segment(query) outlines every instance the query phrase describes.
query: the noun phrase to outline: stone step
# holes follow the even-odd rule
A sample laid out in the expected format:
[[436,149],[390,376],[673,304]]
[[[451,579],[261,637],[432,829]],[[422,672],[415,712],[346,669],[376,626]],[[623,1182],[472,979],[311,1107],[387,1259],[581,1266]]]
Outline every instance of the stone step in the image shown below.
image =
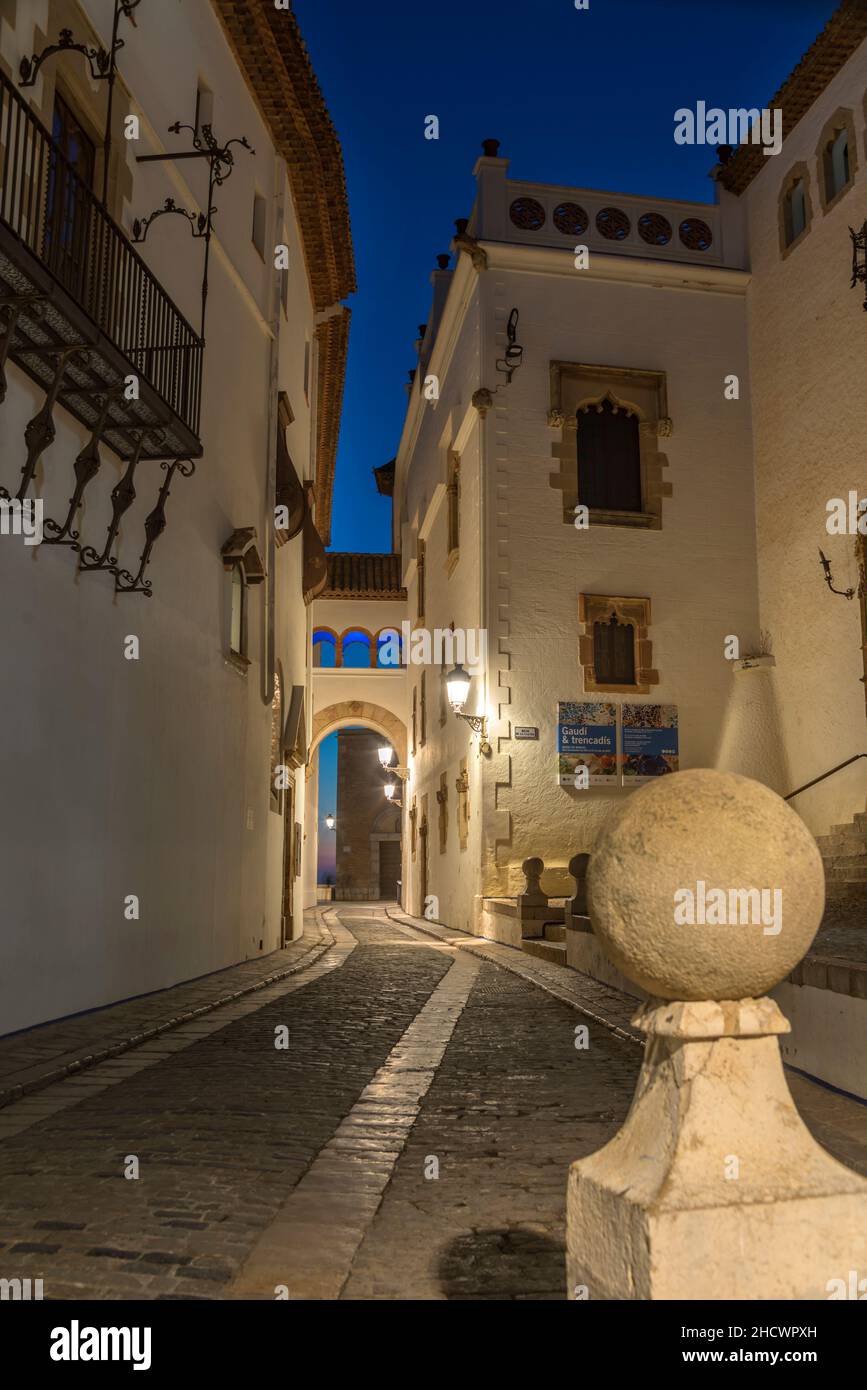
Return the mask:
[[565,925],[546,923],[544,929],[544,939],[549,942],[558,943],[566,942],[566,930]]
[[831,826],[828,838],[838,837],[853,838],[867,841],[867,826],[861,826],[851,823],[844,824],[835,824]]
[[522,943],[522,948],[526,953],[567,968],[566,949],[566,944],[545,940],[541,938],[523,938]]
[[851,857],[863,857],[867,863],[867,838],[858,837],[830,836],[823,838],[822,842],[817,841],[823,858],[827,860],[840,856]]

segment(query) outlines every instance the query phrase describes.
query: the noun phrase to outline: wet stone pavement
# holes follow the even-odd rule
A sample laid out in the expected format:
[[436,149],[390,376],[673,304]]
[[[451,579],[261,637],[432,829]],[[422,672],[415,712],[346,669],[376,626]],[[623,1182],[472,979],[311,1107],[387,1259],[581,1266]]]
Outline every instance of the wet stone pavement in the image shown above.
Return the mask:
[[[582,976],[546,965],[552,986],[541,986],[538,961],[449,932],[426,933],[373,907],[343,906],[318,916],[324,949],[294,974],[0,1109],[0,1279],[42,1278],[46,1299],[140,1298],[563,1299],[566,1172],[570,1162],[604,1144],[622,1122],[630,1103],[642,1054],[635,1042],[581,1013],[561,991],[579,989]],[[826,1112],[824,1141],[832,1143],[849,1119]],[[575,1029],[589,1025],[589,1048],[575,1048]],[[849,1162],[866,1153],[853,1134]]]

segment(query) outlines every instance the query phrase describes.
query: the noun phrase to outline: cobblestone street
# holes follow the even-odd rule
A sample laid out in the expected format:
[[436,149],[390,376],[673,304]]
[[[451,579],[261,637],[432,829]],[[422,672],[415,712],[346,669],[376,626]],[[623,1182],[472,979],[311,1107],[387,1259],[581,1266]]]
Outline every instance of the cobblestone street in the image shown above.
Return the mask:
[[[372,907],[341,906],[312,918],[305,938],[278,955],[169,992],[0,1041],[0,1088],[10,1100],[0,1111],[0,1278],[43,1278],[45,1298],[276,1298],[350,1298],[561,1299],[566,1296],[563,1257],[566,1172],[570,1161],[602,1145],[623,1122],[642,1055],[628,1024],[630,1001],[580,975],[512,950]],[[844,1160],[867,1172],[862,1106],[790,1075],[798,1105],[819,1138]],[[575,1029],[589,1026],[589,1048],[576,1048]]]

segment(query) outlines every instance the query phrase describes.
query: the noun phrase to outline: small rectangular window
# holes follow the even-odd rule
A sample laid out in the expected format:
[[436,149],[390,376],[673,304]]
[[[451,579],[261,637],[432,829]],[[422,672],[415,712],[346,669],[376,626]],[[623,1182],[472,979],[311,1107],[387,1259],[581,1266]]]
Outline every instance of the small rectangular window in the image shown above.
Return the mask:
[[257,193],[254,195],[252,228],[252,241],[262,259],[265,260],[265,245],[267,205],[264,196]]
[[304,391],[305,399],[309,405],[310,366],[310,357],[311,347],[309,338],[305,340],[304,361]]
[[785,202],[786,244],[790,245],[804,232],[806,225],[806,191],[803,179],[799,179],[792,187],[786,196]]
[[829,156],[829,176],[826,190],[829,201],[840,193],[849,182],[850,175],[849,166],[848,131],[844,128],[837,135],[831,144],[828,152]]
[[596,684],[601,685],[627,686],[635,684],[634,628],[631,623],[619,623],[616,614],[612,614],[609,620],[593,622],[593,660]]
[[235,655],[246,657],[245,644],[245,600],[246,588],[240,564],[235,564],[232,570],[231,595],[231,614],[230,649]]
[[213,92],[201,79],[197,88],[195,125],[197,132],[201,132],[204,127],[212,127],[214,114],[214,99]]

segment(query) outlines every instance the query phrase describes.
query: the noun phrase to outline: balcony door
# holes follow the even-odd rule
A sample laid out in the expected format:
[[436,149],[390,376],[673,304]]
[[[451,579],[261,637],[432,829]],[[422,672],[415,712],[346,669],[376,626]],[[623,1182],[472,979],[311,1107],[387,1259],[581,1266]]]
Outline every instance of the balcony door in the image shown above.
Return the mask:
[[80,300],[85,297],[91,223],[92,193],[95,165],[95,147],[70,108],[60,95],[56,93],[52,132],[52,149],[49,162],[46,201],[45,243],[46,259],[53,272],[63,285]]

